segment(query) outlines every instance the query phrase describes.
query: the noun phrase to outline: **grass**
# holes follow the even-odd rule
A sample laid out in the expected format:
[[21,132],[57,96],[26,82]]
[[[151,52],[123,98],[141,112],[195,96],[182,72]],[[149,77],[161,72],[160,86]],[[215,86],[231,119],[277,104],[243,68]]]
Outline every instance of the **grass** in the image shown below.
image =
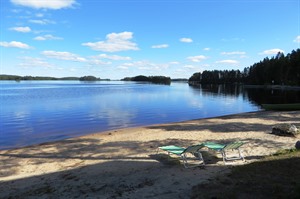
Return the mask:
[[266,157],[261,161],[256,162],[246,165],[233,167],[231,173],[225,176],[220,176],[207,183],[195,186],[192,190],[192,199],[209,198],[253,198],[257,199],[264,198],[300,198],[300,150],[292,149],[290,150],[282,150],[271,156]]

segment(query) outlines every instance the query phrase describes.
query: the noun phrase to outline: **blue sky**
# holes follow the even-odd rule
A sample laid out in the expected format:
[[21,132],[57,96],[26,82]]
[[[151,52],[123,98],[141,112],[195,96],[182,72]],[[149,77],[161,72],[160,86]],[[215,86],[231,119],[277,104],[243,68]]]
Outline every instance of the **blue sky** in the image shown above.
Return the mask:
[[0,28],[1,74],[63,77],[93,75],[101,78],[118,79],[140,75],[162,75],[174,78],[189,78],[193,73],[205,70],[243,69],[267,57],[275,56],[279,50],[286,54],[298,48],[300,43],[300,0],[156,0],[0,0],[1,21]]

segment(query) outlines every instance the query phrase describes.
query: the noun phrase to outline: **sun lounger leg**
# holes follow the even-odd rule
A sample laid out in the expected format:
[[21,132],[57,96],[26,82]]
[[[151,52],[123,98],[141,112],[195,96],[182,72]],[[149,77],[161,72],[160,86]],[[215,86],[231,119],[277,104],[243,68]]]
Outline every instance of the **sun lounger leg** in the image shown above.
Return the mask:
[[189,166],[187,159],[187,157],[185,153],[181,155],[182,160],[185,168],[189,168],[196,167],[201,165],[205,165],[204,160],[202,156],[201,152],[198,152],[196,153],[199,160],[199,164],[196,164],[192,166]]
[[244,157],[241,152],[240,149],[238,149],[239,155],[242,160],[245,161]]
[[187,161],[186,154],[181,154],[181,157],[185,168],[190,168],[186,165],[188,164]]
[[227,160],[225,151],[223,149],[221,152],[224,164],[226,164],[226,160]]
[[198,153],[199,161],[202,162],[203,165],[205,165],[205,163],[202,155],[200,151]]

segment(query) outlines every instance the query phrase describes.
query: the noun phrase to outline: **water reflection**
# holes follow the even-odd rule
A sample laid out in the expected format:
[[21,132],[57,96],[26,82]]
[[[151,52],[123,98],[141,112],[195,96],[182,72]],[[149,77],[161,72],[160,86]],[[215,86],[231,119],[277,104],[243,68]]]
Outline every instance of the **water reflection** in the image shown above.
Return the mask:
[[269,104],[267,103],[274,104],[295,103],[300,103],[300,91],[298,90],[275,89],[252,88],[248,88],[244,90],[247,92],[249,100],[255,103],[260,105],[263,104]]
[[201,89],[204,95],[211,95],[209,94],[217,95],[221,95],[237,97],[243,93],[242,87],[238,86],[219,85],[213,85],[209,84],[211,85],[200,85],[200,89]]
[[190,86],[193,90],[194,93],[205,96],[224,96],[241,97],[245,100],[247,100],[252,103],[258,106],[262,104],[269,104],[300,103],[300,89],[283,89],[277,88],[279,89],[265,88],[249,87],[241,85],[217,85],[209,84],[207,85],[197,85]]
[[93,133],[121,128],[173,122],[232,114],[259,110],[260,103],[277,103],[300,102],[299,91],[266,90],[246,88],[242,86],[214,85],[191,86],[181,83],[173,83],[169,86],[148,84],[138,84],[131,82],[96,82],[98,83],[44,81],[24,82],[1,82],[0,93],[0,149],[51,141]]

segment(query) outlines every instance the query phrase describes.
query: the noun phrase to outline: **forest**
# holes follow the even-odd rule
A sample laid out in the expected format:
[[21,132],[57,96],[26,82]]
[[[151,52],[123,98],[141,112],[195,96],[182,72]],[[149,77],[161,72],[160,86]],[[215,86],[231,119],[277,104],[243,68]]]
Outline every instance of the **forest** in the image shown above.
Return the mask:
[[82,76],[84,77],[80,77],[79,80],[80,81],[99,81],[102,79],[92,76]]
[[145,82],[149,82],[157,84],[167,84],[167,85],[171,84],[171,79],[170,77],[160,76],[148,76],[138,75],[140,76],[131,77],[127,77],[121,80],[124,81],[128,81]]
[[244,68],[244,71],[236,70],[220,70],[206,71],[195,73],[189,78],[189,84],[217,84],[238,83],[250,85],[279,85],[300,86],[300,49],[296,49],[286,55],[280,52],[275,56],[270,58],[266,57],[261,61],[252,65],[252,66]]

